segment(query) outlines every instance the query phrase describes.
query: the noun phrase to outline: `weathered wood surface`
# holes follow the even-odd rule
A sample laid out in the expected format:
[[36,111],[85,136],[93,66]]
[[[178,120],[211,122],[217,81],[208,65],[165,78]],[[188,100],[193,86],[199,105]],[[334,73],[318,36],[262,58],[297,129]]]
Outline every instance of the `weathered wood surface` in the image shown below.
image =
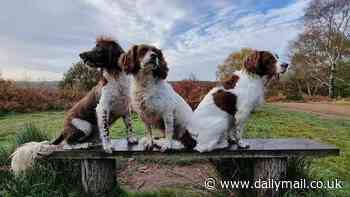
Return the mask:
[[55,152],[49,156],[49,159],[103,159],[121,157],[154,157],[152,158],[161,157],[178,157],[201,158],[267,158],[282,157],[282,158],[294,156],[320,156],[339,155],[339,149],[332,145],[329,145],[306,139],[296,139],[291,138],[287,139],[245,139],[250,145],[250,149],[239,149],[235,146],[224,150],[218,150],[206,153],[201,153],[193,151],[173,151],[165,153],[162,153],[158,151],[144,151],[142,145],[128,146],[126,139],[116,140],[112,140],[114,151],[110,154],[103,152],[101,148],[94,148],[87,150],[60,150]]
[[[259,181],[260,183],[264,181],[268,182],[272,180],[275,181],[281,181],[285,179],[286,177],[287,163],[287,159],[285,158],[265,158],[261,159],[261,158],[255,160],[254,169],[254,182]],[[280,196],[280,191],[275,188],[269,188],[261,187],[263,188],[259,188],[255,189],[255,196],[258,197],[276,197]]]
[[90,159],[85,159],[81,161],[81,171],[82,184],[85,192],[96,195],[99,194],[104,194],[110,191],[116,184],[116,164],[114,159],[103,159],[105,160],[100,159],[96,160]]

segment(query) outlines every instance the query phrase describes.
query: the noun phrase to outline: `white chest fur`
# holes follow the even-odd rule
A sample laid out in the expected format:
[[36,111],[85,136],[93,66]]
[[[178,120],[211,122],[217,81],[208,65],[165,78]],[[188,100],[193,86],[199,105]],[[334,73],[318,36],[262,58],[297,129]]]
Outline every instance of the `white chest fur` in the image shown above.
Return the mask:
[[117,79],[110,77],[106,77],[106,75],[104,75],[108,82],[107,83],[101,90],[101,95],[100,104],[101,104],[107,107],[104,108],[107,109],[116,114],[122,115],[128,111],[128,106],[130,102],[130,77],[128,76],[124,73],[120,73]]
[[234,93],[237,97],[237,108],[239,112],[241,110],[245,111],[249,111],[249,112],[259,105],[263,103],[264,101],[264,81],[261,77],[249,75],[244,71],[236,71],[235,74],[239,76],[239,79],[234,89],[230,90],[230,92]]

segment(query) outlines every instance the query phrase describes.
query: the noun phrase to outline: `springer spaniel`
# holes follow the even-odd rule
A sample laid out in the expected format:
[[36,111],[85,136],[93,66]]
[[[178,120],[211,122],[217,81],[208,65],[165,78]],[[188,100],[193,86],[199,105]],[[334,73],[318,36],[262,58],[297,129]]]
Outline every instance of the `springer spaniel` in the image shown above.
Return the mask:
[[[163,152],[169,149],[179,149],[184,148],[193,149],[196,143],[186,128],[189,122],[193,112],[189,105],[185,102],[183,98],[176,93],[171,86],[165,80],[167,76],[168,70],[167,64],[160,49],[151,46],[142,44],[133,46],[129,51],[120,58],[121,63],[126,71],[126,73],[132,74],[133,78],[131,88],[131,101],[133,109],[137,112],[145,124],[146,131],[145,136],[147,137],[143,139],[144,148],[149,149],[155,147],[159,148]],[[165,136],[163,139],[153,140],[152,133],[152,128],[160,129]]]
[[89,144],[82,143],[86,141],[98,143],[102,141],[103,150],[109,153],[113,151],[112,150],[108,129],[118,118],[122,117],[127,131],[127,139],[129,144],[137,144],[137,139],[133,133],[130,114],[130,79],[118,64],[118,59],[124,51],[117,42],[111,39],[101,37],[97,39],[96,45],[92,50],[80,54],[81,58],[88,66],[102,68],[103,72],[103,77],[97,86],[88,92],[87,95],[78,102],[66,113],[64,123],[64,129],[61,135],[51,143],[47,142],[32,142],[25,144],[18,148],[12,155],[11,168],[17,174],[31,167],[35,159],[50,154],[55,150],[64,145],[68,148],[72,145],[77,144],[77,147],[85,147]]
[[[97,41],[96,47],[91,50],[80,54],[81,59],[89,66],[94,67],[101,68],[103,72],[103,80],[102,85],[95,87],[96,100],[89,104],[90,109],[96,109],[96,114],[94,111],[91,118],[89,117],[94,125],[97,123],[99,133],[103,148],[105,152],[111,153],[112,151],[111,143],[109,133],[110,126],[118,119],[122,116],[127,132],[127,140],[129,144],[137,144],[137,139],[134,135],[132,128],[130,109],[130,78],[119,65],[119,58],[124,51],[114,40],[103,38]],[[86,136],[89,136],[89,128],[86,133],[87,122],[84,123],[85,119],[78,119],[76,117],[72,120],[72,124],[77,128],[85,132]],[[77,108],[79,108],[79,104],[77,104]]]
[[239,148],[247,148],[250,146],[241,139],[245,124],[250,114],[256,107],[264,102],[264,85],[273,77],[286,72],[288,64],[284,63],[280,63],[277,57],[267,51],[254,51],[245,61],[243,67],[240,71],[236,71],[231,77],[223,81],[220,86],[214,88],[206,95],[197,108],[194,113],[191,122],[188,127],[191,132],[196,137],[197,143],[195,150],[202,152],[210,151],[216,149],[220,149],[228,147],[232,143],[236,143]]

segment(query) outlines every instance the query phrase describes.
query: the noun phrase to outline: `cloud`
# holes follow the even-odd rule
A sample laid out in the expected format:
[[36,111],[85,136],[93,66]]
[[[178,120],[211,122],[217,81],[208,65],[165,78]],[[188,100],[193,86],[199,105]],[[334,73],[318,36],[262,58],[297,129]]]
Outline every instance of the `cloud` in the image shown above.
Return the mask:
[[108,32],[113,32],[122,42],[131,43],[148,43],[157,45],[159,47],[164,47],[167,41],[172,34],[172,31],[177,21],[182,19],[186,14],[186,10],[174,2],[176,1],[171,1],[155,0],[151,2],[147,0],[134,1],[124,0],[117,1],[107,0],[103,1],[97,0],[86,0],[85,2],[97,10],[97,14],[98,22],[102,25],[104,30]]
[[269,50],[279,53],[282,57],[286,55],[286,49],[290,40],[293,40],[302,29],[302,25],[299,20],[303,15],[303,10],[309,1],[296,1],[288,6],[263,12],[247,9],[241,9],[234,5],[220,9],[218,14],[214,16],[206,15],[200,18],[196,26],[190,29],[176,38],[175,42],[175,47],[167,50],[172,67],[170,76],[176,79],[186,78],[191,72],[201,79],[215,79],[216,66],[224,61],[225,58],[232,52],[244,47]]
[[257,0],[233,1],[226,0],[210,1],[195,0],[190,3],[184,0],[171,1],[159,0],[140,0],[136,1],[126,0],[78,0],[74,1],[68,0],[49,2],[37,0],[23,2],[17,0],[4,2],[0,9],[3,17],[0,18],[1,27],[0,32],[0,69],[5,77],[20,79],[27,78],[29,74],[32,80],[44,79],[49,80],[59,80],[64,72],[75,62],[79,60],[78,53],[93,46],[95,37],[99,35],[109,35],[118,39],[124,48],[129,48],[132,44],[143,43],[153,44],[163,49],[170,67],[169,81],[182,79],[193,73],[201,80],[214,80],[216,68],[231,52],[243,47],[272,50],[284,56],[289,41],[295,39],[296,35],[302,30],[301,18],[308,1],[298,0],[279,1],[267,0],[267,4]]

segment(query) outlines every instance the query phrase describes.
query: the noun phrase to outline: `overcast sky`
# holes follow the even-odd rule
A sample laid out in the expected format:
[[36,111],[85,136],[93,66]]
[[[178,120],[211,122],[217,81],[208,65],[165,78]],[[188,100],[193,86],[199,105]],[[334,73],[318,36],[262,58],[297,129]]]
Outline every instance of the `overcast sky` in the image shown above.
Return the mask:
[[214,80],[216,68],[230,53],[244,47],[270,50],[286,58],[288,43],[295,38],[303,29],[301,19],[308,1],[304,0],[194,0],[135,0],[57,0],[53,1],[41,0],[13,0],[1,2],[0,10],[0,69],[3,77],[18,80],[60,80],[63,74],[71,65],[79,60],[78,53],[94,46],[96,35],[108,35],[117,39],[126,50],[134,44],[145,43],[156,45],[162,49],[170,67],[170,72],[168,80],[180,80],[194,73],[200,80]]

